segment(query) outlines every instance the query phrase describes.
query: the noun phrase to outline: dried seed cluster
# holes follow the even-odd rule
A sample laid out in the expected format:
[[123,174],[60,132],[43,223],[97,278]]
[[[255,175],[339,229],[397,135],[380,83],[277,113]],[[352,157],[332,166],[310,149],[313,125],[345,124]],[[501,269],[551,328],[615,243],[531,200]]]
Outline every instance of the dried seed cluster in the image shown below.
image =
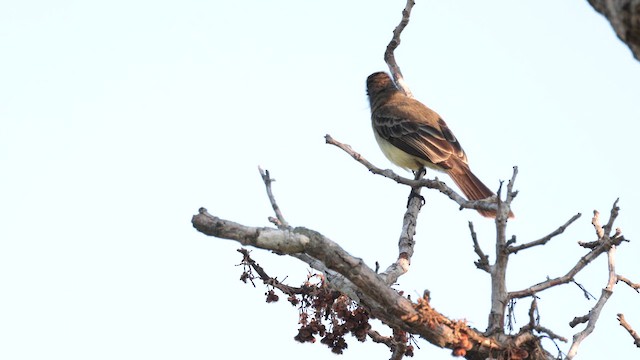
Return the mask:
[[348,346],[344,336],[350,334],[354,336],[360,341],[365,341],[370,328],[369,315],[365,309],[358,306],[345,296],[335,291],[331,291],[321,283],[316,285],[312,291],[298,296],[290,296],[289,301],[299,308],[300,314],[299,322],[300,327],[294,339],[300,342],[316,342],[316,336],[321,338],[320,342],[328,346],[335,354],[341,354]]

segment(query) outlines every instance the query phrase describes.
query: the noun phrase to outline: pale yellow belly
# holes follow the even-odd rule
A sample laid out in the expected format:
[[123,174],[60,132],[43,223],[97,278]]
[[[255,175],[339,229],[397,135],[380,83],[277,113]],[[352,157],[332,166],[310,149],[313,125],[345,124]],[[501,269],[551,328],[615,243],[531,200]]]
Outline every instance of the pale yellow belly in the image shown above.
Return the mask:
[[374,130],[374,134],[377,142],[384,155],[394,164],[408,170],[418,170],[421,168],[426,167],[443,172],[442,168],[416,156],[411,155],[399,149],[378,135],[378,133]]

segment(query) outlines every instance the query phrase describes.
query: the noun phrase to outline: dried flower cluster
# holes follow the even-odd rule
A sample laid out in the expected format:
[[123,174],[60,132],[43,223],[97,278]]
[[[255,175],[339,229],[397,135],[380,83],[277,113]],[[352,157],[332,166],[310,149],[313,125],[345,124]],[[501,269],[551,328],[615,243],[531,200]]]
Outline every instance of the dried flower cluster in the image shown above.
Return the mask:
[[[348,346],[344,336],[350,334],[363,343],[367,338],[371,326],[368,321],[370,317],[366,309],[358,305],[346,296],[337,291],[331,290],[327,285],[323,276],[318,274],[310,274],[304,284],[299,287],[291,287],[267,275],[263,268],[252,259],[246,249],[237,250],[244,255],[241,263],[243,270],[240,280],[246,283],[250,282],[255,286],[254,279],[260,279],[267,287],[265,294],[267,303],[277,302],[279,298],[275,290],[277,289],[288,295],[287,300],[299,310],[299,326],[298,333],[293,339],[303,343],[307,342],[315,343],[319,337],[321,343],[327,345],[333,353],[341,354]],[[407,356],[413,356],[413,347],[409,345],[406,351]],[[408,342],[407,335],[404,333],[403,344]]]
[[316,342],[316,335],[321,338],[320,342],[328,346],[333,353],[341,354],[348,346],[344,336],[350,334],[354,336],[360,341],[365,341],[371,326],[369,322],[369,315],[363,307],[358,306],[347,297],[335,291],[330,290],[322,280],[316,284],[307,283],[301,288],[307,290],[302,293],[290,296],[288,300],[299,309],[300,313],[299,321],[300,327],[294,339],[300,342]]

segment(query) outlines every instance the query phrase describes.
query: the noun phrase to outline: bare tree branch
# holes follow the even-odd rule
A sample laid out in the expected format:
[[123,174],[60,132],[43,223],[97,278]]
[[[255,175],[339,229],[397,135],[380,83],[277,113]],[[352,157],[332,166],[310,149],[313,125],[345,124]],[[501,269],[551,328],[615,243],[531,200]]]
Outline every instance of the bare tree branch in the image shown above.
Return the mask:
[[581,217],[581,213],[578,213],[575,215],[564,224],[557,229],[551,233],[540,239],[516,246],[509,246],[508,249],[509,252],[515,254],[519,251],[530,248],[535,246],[544,245],[554,237],[563,233],[567,228],[569,226],[579,218]]
[[640,293],[640,283],[633,283],[632,281],[625,277],[621,275],[617,275],[617,281],[621,281],[625,283],[637,292]]
[[557,285],[565,284],[572,281],[577,273],[583,269],[596,258],[607,250],[607,244],[601,244],[601,245],[593,249],[588,253],[580,258],[574,267],[569,270],[565,275],[536,284],[526,289],[510,292],[508,296],[511,299],[527,297]]
[[[248,250],[243,248],[242,248],[237,250],[239,252],[243,255],[243,260],[242,264],[250,268],[251,270],[256,272],[261,280],[266,284],[278,289],[284,293],[288,295],[299,294],[303,292],[301,288],[289,286],[284,284],[275,278],[269,276],[263,268],[256,262],[251,258]],[[246,282],[246,280],[252,280],[253,278],[249,271],[245,271],[240,279]]]
[[271,185],[275,180],[271,178],[268,170],[264,170],[259,166],[259,171],[265,185],[268,197],[271,205],[275,213],[276,218],[269,218],[270,221],[280,229],[288,228],[289,226],[276,202],[275,198],[272,192]]
[[513,190],[513,186],[515,185],[515,180],[518,173],[518,167],[514,165],[512,177],[509,181],[507,185],[507,192],[505,202],[507,206],[501,208],[500,205],[502,203],[499,192],[497,197],[498,197],[497,201],[499,206],[498,208],[503,216],[505,223],[508,218],[510,211],[511,204],[514,199],[517,195],[518,192]]
[[640,336],[625,319],[623,314],[619,313],[618,315],[617,313],[617,318],[619,321],[621,326],[628,331],[628,332],[634,340],[634,344],[638,347],[640,347]]
[[589,320],[590,315],[589,313],[587,314],[582,316],[576,317],[571,321],[570,320],[569,326],[573,328],[574,327],[578,325],[578,324],[585,323]]
[[[509,210],[509,206],[503,207],[501,199],[501,189],[497,191],[498,209],[497,215],[495,219],[496,233],[495,255],[497,260],[490,266],[491,284],[491,308],[488,320],[487,334],[500,334],[504,333],[505,313],[506,307],[509,301],[506,284],[506,274],[509,255],[507,251],[506,228]],[[514,167],[514,179],[517,172],[517,167]]]
[[491,308],[489,316],[487,331],[488,334],[504,334],[505,311],[510,299],[507,291],[506,282],[507,265],[509,257],[508,246],[506,231],[507,222],[510,211],[510,205],[517,194],[513,189],[518,172],[518,168],[514,165],[512,178],[507,185],[507,191],[506,200],[503,202],[501,198],[502,182],[499,189],[498,188],[496,199],[498,207],[497,215],[495,219],[496,235],[495,255],[496,257],[494,264],[490,265],[489,270],[491,277]]
[[519,336],[526,333],[529,333],[530,330],[534,330],[542,334],[546,334],[552,340],[558,340],[564,342],[569,341],[564,337],[557,334],[551,330],[545,327],[540,325],[540,318],[538,312],[537,303],[537,299],[534,295],[530,308],[529,313],[529,323],[520,329]]
[[[592,250],[592,252],[598,249],[607,249],[608,271],[609,273],[607,285],[602,291],[601,295],[596,304],[590,311],[588,315],[587,325],[584,330],[577,333],[573,336],[573,342],[566,356],[566,360],[570,360],[574,358],[582,341],[592,333],[599,318],[600,313],[608,299],[613,293],[613,289],[616,283],[619,279],[615,271],[615,255],[617,246],[620,242],[612,241],[609,236],[614,221],[618,214],[619,208],[617,205],[618,200],[617,198],[612,207],[610,219],[605,227],[601,227],[599,221],[599,213],[594,210],[594,216],[592,220],[597,235],[601,244]],[[621,231],[616,231],[615,237],[622,237]]]
[[602,293],[595,306],[589,311],[587,325],[584,330],[577,333],[573,336],[573,341],[565,359],[570,360],[574,358],[582,341],[592,333],[599,318],[600,313],[609,298],[613,293],[613,287],[617,278],[615,275],[615,246],[611,246],[608,251],[609,275],[609,280],[606,288],[602,289]]
[[592,224],[594,227],[595,232],[596,230],[597,239],[599,240],[603,238],[605,234],[605,232],[600,223],[599,218],[600,213],[596,210],[593,211],[594,215],[592,218]]
[[[412,187],[407,208],[403,218],[403,224],[398,244],[399,252],[397,260],[386,269],[381,275],[387,285],[391,285],[395,283],[400,276],[408,272],[411,261],[414,251],[414,247],[415,243],[414,236],[416,232],[417,221],[418,215],[423,204],[423,199],[420,195],[421,187]],[[420,172],[416,174],[416,181],[420,180],[425,172]]]
[[392,38],[388,45],[384,54],[384,60],[387,64],[393,77],[395,83],[398,87],[401,90],[409,97],[414,97],[405,82],[400,69],[395,59],[394,51],[401,44],[400,35],[409,22],[411,11],[415,3],[413,0],[407,0],[406,5],[402,12],[402,19],[398,26],[394,29]]
[[[306,254],[309,258],[299,257],[306,260],[311,259],[320,261],[329,269],[343,276],[356,286],[360,301],[368,308],[374,316],[390,326],[400,328],[423,337],[433,344],[443,347],[453,347],[459,340],[454,330],[458,325],[428,306],[414,304],[389,287],[375,272],[364,264],[362,260],[351,256],[335,242],[312,230],[300,227],[289,229],[281,229],[250,227],[216,217],[201,208],[198,214],[194,215],[192,223],[197,230],[208,235],[237,241],[244,245],[249,245],[283,254],[291,254],[295,256]],[[495,340],[488,338],[466,326],[465,331],[471,334],[479,349],[500,349],[501,347]]]
[[[592,220],[596,233],[599,238],[598,240],[590,243],[585,243],[579,242],[580,245],[592,249],[588,253],[580,258],[574,267],[569,270],[565,275],[539,283],[523,290],[515,291],[509,293],[509,299],[520,298],[530,296],[539,292],[558,285],[565,284],[574,280],[575,275],[600,255],[608,251],[613,245],[618,245],[626,239],[617,231],[614,239],[609,238],[606,233],[604,228],[600,226],[599,219],[599,213],[594,210],[594,216]],[[612,217],[616,216],[619,209],[617,206],[618,199],[614,203],[612,211]],[[609,227],[613,224],[609,221]]]
[[327,134],[325,138],[326,143],[333,145],[343,150],[358,162],[367,168],[371,173],[385,177],[394,181],[397,183],[409,186],[413,188],[424,187],[431,189],[435,189],[442,193],[458,204],[461,209],[473,209],[492,210],[497,211],[497,199],[486,199],[471,201],[467,200],[445,184],[437,179],[421,179],[419,180],[403,177],[388,169],[382,169],[374,165],[364,158],[361,154],[354,151],[351,147],[336,140]]
[[477,239],[477,235],[474,229],[473,224],[470,220],[469,222],[469,226],[473,243],[474,248],[474,252],[478,255],[479,259],[476,261],[474,263],[478,269],[480,269],[490,274],[489,256],[485,255],[481,248]]
[[606,225],[603,228],[605,235],[610,236],[611,230],[613,228],[613,224],[619,213],[620,208],[618,206],[619,198],[617,198],[614,203],[610,212],[610,216],[608,221]]

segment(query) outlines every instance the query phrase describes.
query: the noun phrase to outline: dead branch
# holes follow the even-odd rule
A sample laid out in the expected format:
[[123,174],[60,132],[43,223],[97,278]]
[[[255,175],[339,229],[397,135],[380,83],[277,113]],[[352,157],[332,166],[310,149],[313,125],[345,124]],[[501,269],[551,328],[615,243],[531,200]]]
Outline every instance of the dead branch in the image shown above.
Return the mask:
[[269,218],[270,221],[280,229],[288,228],[289,226],[282,213],[278,205],[272,192],[271,185],[275,180],[271,178],[268,170],[264,170],[259,166],[259,171],[265,185],[268,197],[271,205],[275,213],[276,218]]
[[[602,243],[600,247],[596,247],[592,252],[599,248],[605,248],[607,251],[607,259],[609,276],[606,287],[602,290],[601,295],[596,304],[590,311],[588,315],[587,325],[584,329],[573,336],[573,342],[566,356],[566,360],[570,360],[574,358],[582,341],[592,333],[599,318],[600,313],[609,298],[613,293],[613,289],[618,279],[615,270],[615,255],[617,247],[609,238],[609,234],[614,221],[618,214],[619,208],[617,205],[618,201],[617,198],[612,207],[611,216],[606,226],[600,228],[598,212],[594,210],[594,215],[592,222],[596,230],[596,234],[600,237],[599,240]],[[621,237],[621,231],[616,231],[616,236]]]
[[467,200],[445,184],[437,179],[412,179],[401,176],[389,169],[382,169],[377,167],[367,160],[359,153],[353,150],[349,145],[339,142],[327,134],[325,138],[326,143],[337,147],[344,151],[374,174],[379,175],[392,180],[399,184],[407,185],[413,188],[424,187],[437,190],[448,197],[459,205],[460,209],[466,209],[498,210],[497,199],[487,199],[471,201]]
[[[587,327],[573,336],[573,341],[569,350],[565,358],[566,360],[570,360],[574,358],[582,341],[592,333],[599,318],[602,309],[613,292],[609,287],[612,287],[612,283],[615,284],[615,273],[613,277],[610,276],[607,288],[602,289],[601,295],[596,304],[589,312],[588,316]],[[615,247],[611,247],[608,252],[609,253],[610,267],[612,266],[611,261],[613,259],[615,252]]]
[[398,26],[394,29],[392,38],[388,45],[384,54],[384,60],[387,64],[393,77],[395,83],[401,91],[402,91],[409,97],[414,97],[405,82],[400,69],[395,59],[394,51],[401,44],[400,36],[402,32],[408,24],[409,22],[411,11],[415,3],[413,0],[407,0],[406,5],[402,12],[402,19]]
[[489,267],[491,279],[491,308],[488,320],[487,334],[500,334],[504,333],[505,310],[509,301],[506,283],[506,276],[509,254],[507,251],[506,227],[510,206],[509,202],[513,199],[511,189],[512,184],[515,180],[517,173],[517,168],[515,166],[510,188],[507,192],[508,201],[504,207],[501,198],[501,193],[502,183],[497,192],[498,209],[496,219],[495,217],[496,236],[495,253],[496,259],[494,263]]
[[570,320],[569,326],[573,328],[574,327],[578,325],[578,324],[585,323],[589,320],[590,315],[588,312],[587,314],[582,316],[576,317],[571,321]]
[[388,346],[392,354],[390,360],[399,360],[406,356],[413,356],[413,347],[407,345],[408,339],[406,332],[401,330],[395,329],[393,331],[393,336],[383,336],[378,332],[374,330],[369,330],[368,335],[374,342],[378,343],[382,343]]
[[596,210],[593,211],[594,215],[592,218],[592,224],[594,227],[595,232],[596,230],[597,239],[599,240],[604,237],[605,233],[604,230],[600,224],[599,217],[600,213]]
[[625,277],[621,275],[617,275],[617,281],[621,281],[625,283],[637,292],[640,293],[640,283],[633,283],[632,281]]
[[[417,222],[418,215],[423,205],[423,199],[420,195],[421,187],[412,187],[407,208],[403,218],[403,223],[398,245],[399,253],[397,260],[392,264],[380,275],[384,280],[387,285],[391,285],[395,283],[400,276],[408,272],[411,261],[414,251],[414,247],[415,243],[414,236],[416,232]],[[420,180],[425,173],[419,172],[416,176],[416,180]]]
[[518,167],[514,165],[513,170],[512,177],[509,181],[507,185],[507,191],[506,198],[504,202],[502,202],[499,191],[497,194],[497,198],[499,214],[503,216],[499,217],[501,220],[504,219],[505,223],[509,216],[511,204],[515,197],[517,196],[518,192],[513,190],[513,186],[515,185],[515,180],[518,173]]
[[487,331],[488,334],[504,334],[504,328],[505,312],[509,299],[506,284],[506,277],[508,260],[510,255],[508,251],[509,242],[507,242],[506,227],[510,211],[510,207],[511,203],[517,194],[513,189],[518,172],[518,168],[514,165],[512,177],[507,186],[507,193],[505,202],[501,200],[502,181],[496,195],[497,207],[497,215],[495,219],[496,236],[495,253],[496,258],[495,263],[489,266],[489,271],[491,278],[491,308],[489,316]]
[[547,337],[552,340],[558,340],[564,342],[569,341],[564,337],[557,334],[551,330],[545,327],[540,325],[540,319],[537,306],[537,298],[534,296],[528,313],[529,317],[529,323],[521,328],[519,331],[518,337],[524,334],[529,334],[532,330],[537,332],[541,334],[546,334]]
[[638,347],[640,347],[640,336],[625,319],[623,314],[619,313],[618,315],[617,313],[617,319],[619,320],[620,324],[624,329],[628,331],[628,332],[634,340],[634,344]]
[[[356,287],[362,305],[370,309],[372,315],[389,325],[422,336],[433,344],[442,347],[453,347],[457,342],[454,329],[457,324],[431,308],[427,309],[419,307],[392,289],[371,269],[365,265],[361,259],[353,257],[337,244],[321,234],[309,229],[298,227],[291,229],[277,229],[246,226],[211,215],[203,207],[192,219],[193,226],[202,233],[220,238],[234,240],[242,244],[273,251],[280,254],[307,255],[309,257],[298,257],[305,260],[313,259],[323,263],[325,267],[340,274]],[[486,337],[472,329],[467,327],[465,331],[475,334],[473,338],[479,349],[501,349],[500,345],[494,340]]]
[[610,236],[611,229],[613,228],[613,224],[619,213],[620,208],[618,206],[619,198],[617,198],[614,203],[610,212],[610,216],[608,221],[606,225],[603,228],[605,235]]
[[607,251],[608,245],[603,243],[593,249],[588,253],[580,258],[578,261],[565,275],[551,279],[545,281],[534,285],[526,289],[509,292],[508,297],[511,299],[527,297],[535,294],[552,287],[568,283],[572,281],[577,273],[579,272],[595,259],[603,253]]
[[490,268],[489,259],[488,255],[485,255],[481,248],[477,239],[477,235],[474,229],[473,224],[470,220],[469,222],[469,226],[473,243],[474,251],[478,256],[480,258],[474,262],[477,268],[482,270],[490,274]]
[[246,282],[246,280],[253,280],[252,271],[256,272],[261,280],[266,284],[278,289],[284,293],[288,295],[300,294],[303,293],[302,288],[289,286],[284,284],[275,278],[269,276],[263,268],[256,262],[251,258],[247,249],[242,248],[237,250],[239,252],[243,255],[243,259],[242,264],[250,268],[250,271],[245,271],[240,279]]
[[556,236],[561,234],[574,222],[581,217],[581,213],[578,213],[575,215],[564,224],[557,229],[551,233],[540,239],[516,246],[510,246],[508,249],[509,252],[515,254],[519,251],[530,248],[535,246],[544,245],[549,241]]

